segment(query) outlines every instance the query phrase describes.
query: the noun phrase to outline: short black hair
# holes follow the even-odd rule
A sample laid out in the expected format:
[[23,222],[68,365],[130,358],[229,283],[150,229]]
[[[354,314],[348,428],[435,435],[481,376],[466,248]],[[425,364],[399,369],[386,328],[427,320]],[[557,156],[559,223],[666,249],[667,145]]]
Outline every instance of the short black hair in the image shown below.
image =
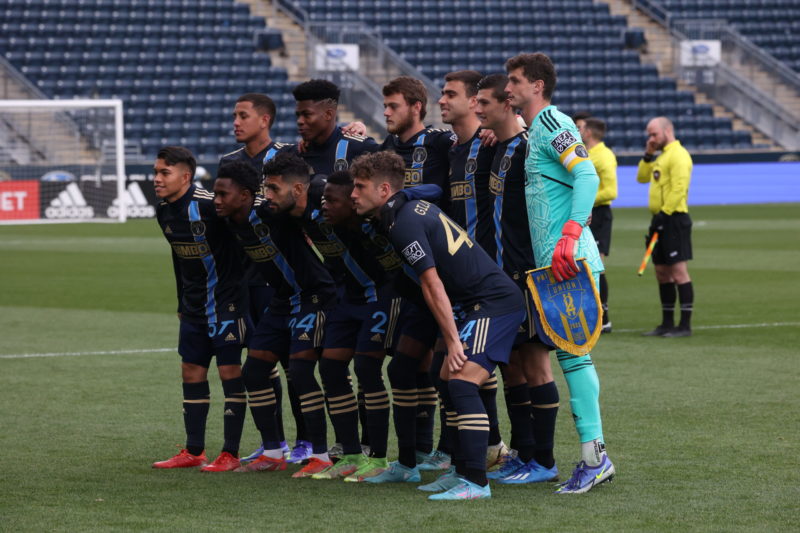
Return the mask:
[[572,115],[571,119],[572,117],[573,122],[577,122],[579,120],[585,120],[593,116],[590,112],[583,110],[576,112]]
[[444,76],[445,82],[458,81],[462,82],[465,87],[465,92],[467,97],[474,97],[477,93],[477,88],[478,84],[483,77],[482,74],[474,70],[461,70],[448,73]]
[[592,131],[594,138],[601,142],[604,138],[606,133],[607,128],[606,124],[603,120],[593,117],[588,117],[584,119],[585,123],[585,127],[591,131]]
[[492,90],[492,97],[496,99],[499,102],[503,102],[508,99],[508,95],[505,90],[508,83],[508,77],[504,74],[499,73],[497,74],[492,74],[485,77],[480,80],[477,86],[478,91],[483,90]]
[[222,163],[219,168],[217,174],[217,179],[230,179],[242,188],[248,190],[254,195],[260,190],[260,178],[257,170],[250,164],[244,161],[238,160]]
[[296,101],[310,100],[316,102],[328,101],[331,105],[335,106],[339,103],[340,91],[337,85],[327,80],[317,79],[313,79],[306,82],[301,83],[294,88],[292,93]]
[[167,165],[172,166],[180,163],[189,167],[192,177],[194,177],[196,171],[197,165],[196,159],[190,150],[182,146],[167,146],[160,148],[157,154],[157,159],[163,159]]
[[237,99],[237,103],[242,102],[250,102],[256,111],[261,114],[266,114],[270,115],[269,127],[271,128],[274,123],[276,114],[276,106],[273,100],[269,96],[259,93],[247,93],[242,95]]
[[349,171],[345,170],[346,171],[338,171],[333,173],[327,177],[327,183],[338,185],[348,186],[353,187],[353,178]]
[[263,176],[278,175],[282,176],[285,181],[298,181],[304,183],[309,183],[312,171],[308,164],[297,154],[289,152],[284,152],[277,155],[265,163],[263,169]]

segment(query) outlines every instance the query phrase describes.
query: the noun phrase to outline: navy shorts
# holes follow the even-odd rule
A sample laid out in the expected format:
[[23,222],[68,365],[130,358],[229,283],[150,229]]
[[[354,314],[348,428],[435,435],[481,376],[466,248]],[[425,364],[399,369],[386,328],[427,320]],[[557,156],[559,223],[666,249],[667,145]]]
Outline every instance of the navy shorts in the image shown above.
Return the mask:
[[272,287],[265,285],[252,285],[248,287],[249,305],[249,311],[252,323],[254,324],[258,324],[262,317],[267,311],[275,291]]
[[555,348],[542,341],[537,333],[536,322],[538,319],[535,303],[529,289],[522,289],[525,302],[525,310],[526,314],[524,320],[520,325],[513,345],[515,349],[522,344],[535,342],[543,344],[551,350]]
[[436,341],[439,332],[439,328],[435,319],[427,307],[421,308],[407,299],[403,299],[400,309],[400,314],[398,319],[397,332],[394,341],[395,345],[400,336],[406,336],[420,342],[425,346],[432,348]]
[[285,356],[322,347],[325,325],[326,313],[316,304],[302,304],[299,312],[292,314],[276,314],[268,310],[258,323],[248,345],[249,349],[270,351],[279,356]]
[[325,329],[324,349],[344,348],[353,350],[358,353],[384,352],[391,347],[401,305],[401,300],[389,286],[379,290],[377,301],[365,304],[354,304],[341,300],[329,314]]
[[511,351],[520,325],[526,317],[524,309],[511,313],[492,317],[468,315],[464,318],[457,320],[456,324],[462,344],[466,346],[464,352],[469,361],[480,365],[491,375],[498,364],[508,364]]
[[179,334],[178,352],[181,356],[183,362],[209,368],[212,356],[216,356],[217,366],[241,364],[241,350],[248,340],[248,332],[252,324],[248,318],[237,318],[213,323],[198,323],[181,320]]

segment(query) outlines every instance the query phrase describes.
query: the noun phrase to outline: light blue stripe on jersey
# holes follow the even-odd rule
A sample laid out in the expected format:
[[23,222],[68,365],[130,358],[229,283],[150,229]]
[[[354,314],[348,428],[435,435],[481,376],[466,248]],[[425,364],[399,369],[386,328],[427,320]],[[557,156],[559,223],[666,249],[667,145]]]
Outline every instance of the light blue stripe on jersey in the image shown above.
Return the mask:
[[[412,153],[412,169],[419,171],[419,183],[424,183],[423,174],[424,160],[419,162],[413,161],[413,151]],[[426,134],[421,134],[417,139],[414,144],[415,147],[423,147],[426,136]]]
[[516,148],[521,143],[521,138],[517,137],[509,144],[504,154],[504,158],[501,162],[501,165],[497,176],[502,186],[500,187],[501,193],[495,197],[493,218],[495,229],[496,255],[496,261],[499,267],[503,268],[502,222],[502,214],[505,190],[504,189],[504,181],[507,174],[508,168],[504,169],[502,162],[506,158],[510,160],[513,155]]
[[[214,258],[204,234],[198,235],[192,232],[196,243],[204,243],[208,248],[208,253],[202,257],[202,261],[207,273],[207,282],[206,315],[209,324],[213,324],[217,322],[215,294],[214,293],[218,280]],[[190,222],[202,222],[197,201],[191,201],[189,205],[189,218]]]
[[477,212],[477,207],[476,194],[474,182],[475,172],[477,169],[477,157],[481,143],[481,139],[477,138],[471,144],[467,162],[468,166],[470,160],[475,160],[475,169],[471,172],[466,172],[465,180],[470,186],[472,192],[471,196],[465,200],[466,220],[466,228],[468,235],[472,240],[476,240]]
[[335,160],[346,160],[347,151],[349,143],[349,141],[343,139],[338,141],[336,149]]
[[263,162],[264,163],[265,163],[271,160],[278,152],[278,151],[273,145],[268,151],[265,155]]
[[[281,272],[285,280],[294,290],[294,292],[289,300],[292,307],[291,313],[297,313],[300,311],[301,295],[301,288],[297,282],[294,271],[269,235],[269,233],[263,236],[259,235],[259,241],[264,245],[273,247],[278,253],[271,259]],[[262,224],[266,226],[265,222],[257,215],[254,209],[250,211],[249,221],[254,229],[258,224]]]

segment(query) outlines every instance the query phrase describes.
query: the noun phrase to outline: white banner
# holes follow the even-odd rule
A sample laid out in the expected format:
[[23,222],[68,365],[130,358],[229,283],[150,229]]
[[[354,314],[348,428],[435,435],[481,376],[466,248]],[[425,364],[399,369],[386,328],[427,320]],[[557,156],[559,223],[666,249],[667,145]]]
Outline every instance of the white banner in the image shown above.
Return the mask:
[[721,42],[718,40],[685,40],[680,42],[680,65],[686,67],[712,67],[717,65],[721,60]]
[[325,71],[335,71],[352,70],[357,71],[359,68],[359,46],[354,44],[322,44],[315,47],[315,69]]

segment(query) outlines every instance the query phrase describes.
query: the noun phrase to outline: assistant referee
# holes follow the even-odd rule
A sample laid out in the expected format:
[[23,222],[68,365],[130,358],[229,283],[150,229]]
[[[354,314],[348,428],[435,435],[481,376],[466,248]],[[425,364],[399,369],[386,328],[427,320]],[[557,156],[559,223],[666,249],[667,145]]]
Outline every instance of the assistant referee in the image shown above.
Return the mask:
[[[687,337],[691,335],[691,319],[694,296],[692,283],[688,272],[687,261],[692,259],[691,230],[692,222],[688,213],[687,198],[693,163],[690,154],[675,137],[673,123],[665,117],[655,117],[648,124],[645,154],[638,166],[637,181],[641,183],[650,183],[649,194],[649,209],[653,215],[646,241],[646,244],[656,230],[660,236],[652,254],[662,307],[662,323],[653,330],[642,335],[648,336],[675,337]],[[676,299],[676,287],[681,309],[679,326],[674,327],[674,311]]]

